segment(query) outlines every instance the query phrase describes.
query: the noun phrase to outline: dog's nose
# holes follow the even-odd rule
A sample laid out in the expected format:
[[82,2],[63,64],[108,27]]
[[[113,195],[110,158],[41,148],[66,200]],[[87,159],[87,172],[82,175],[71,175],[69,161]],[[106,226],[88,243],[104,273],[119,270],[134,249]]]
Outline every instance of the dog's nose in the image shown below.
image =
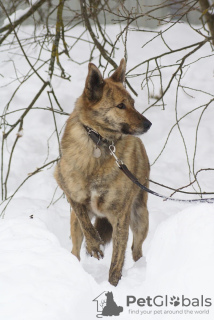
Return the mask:
[[144,124],[144,126],[145,130],[149,130],[152,124],[148,119],[145,119]]

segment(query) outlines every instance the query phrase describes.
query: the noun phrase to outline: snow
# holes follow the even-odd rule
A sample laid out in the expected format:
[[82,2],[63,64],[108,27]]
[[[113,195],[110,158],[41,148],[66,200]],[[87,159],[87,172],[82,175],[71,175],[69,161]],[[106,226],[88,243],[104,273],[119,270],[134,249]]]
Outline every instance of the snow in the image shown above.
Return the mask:
[[[19,218],[3,220],[0,226],[1,253],[0,262],[1,304],[0,309],[0,319],[70,319],[70,314],[75,312],[81,295],[84,297],[85,293],[90,294],[90,288],[93,282],[89,275],[85,272],[79,266],[78,260],[66,250],[62,248],[56,236],[52,233],[48,231],[46,225],[39,219]],[[77,288],[78,286],[82,287],[81,294],[70,288]],[[57,303],[62,300],[63,298],[63,303]]]
[[[185,293],[199,293],[204,291],[205,283],[209,284],[206,288],[206,294],[212,294],[212,289],[214,282],[214,277],[210,278],[214,265],[214,260],[212,257],[214,242],[214,223],[213,206],[207,204],[190,207],[185,209],[160,224],[155,233],[147,257],[147,282],[154,281],[159,290],[170,290],[172,282],[177,292],[182,293],[185,287]],[[196,281],[197,285],[192,288],[192,284]]]
[[30,6],[24,9],[19,9],[17,10],[8,17],[10,18],[6,18],[3,23],[2,27],[3,27],[11,23],[13,23],[20,18],[29,11],[30,8],[38,2],[38,0],[30,0],[29,2]]
[[[123,307],[124,311],[119,315],[120,320],[144,318],[149,320],[176,319],[199,320],[214,319],[214,296],[213,292],[214,282],[214,204],[184,204],[164,201],[151,195],[149,197],[150,228],[148,236],[143,246],[144,257],[134,264],[131,255],[131,233],[129,238],[122,278],[117,287],[112,287],[108,282],[108,273],[112,250],[111,245],[106,247],[104,260],[98,261],[88,256],[83,244],[80,263],[70,252],[72,245],[69,235],[69,205],[63,196],[53,206],[51,202],[56,188],[56,183],[53,177],[53,166],[28,179],[10,203],[0,224],[0,320],[46,320],[95,319],[97,314],[95,298],[105,291],[112,291],[117,305]],[[12,194],[30,172],[58,156],[58,146],[54,131],[54,123],[51,111],[32,110],[27,116],[21,136],[18,141],[11,167],[11,173],[8,183],[8,194]],[[176,188],[188,184],[188,169],[184,147],[176,125],[169,137],[167,146],[160,157],[151,168],[151,179]],[[156,107],[148,110],[145,115],[153,124],[149,132],[142,137],[151,163],[155,161],[165,142],[171,127],[176,122],[175,113],[175,82],[166,97],[166,112]],[[71,113],[76,98],[81,94],[87,72],[87,64],[79,65],[62,56],[61,62],[72,75],[70,83],[53,76],[53,87],[65,112]],[[13,81],[16,77],[14,72],[21,78],[30,68],[18,49],[8,51],[3,48],[0,54],[2,80],[1,95],[2,106],[5,106],[17,84]],[[213,167],[214,149],[213,139],[214,135],[213,119],[214,113],[213,103],[203,115],[199,129],[195,162],[195,170]],[[158,39],[150,43],[141,51],[142,44],[149,40],[150,34],[143,33],[143,38],[139,42],[139,33],[132,32],[128,44],[128,70],[141,60],[167,51],[165,46]],[[205,64],[203,58],[190,68],[184,78],[187,86],[213,93],[213,65],[208,57]],[[127,295],[139,298],[159,296],[182,297],[189,299],[197,298],[201,301],[199,306],[175,307],[171,305],[159,307],[154,305],[141,307],[136,303],[126,306]],[[10,105],[10,111],[27,107],[42,85],[38,77],[32,77],[23,86]],[[203,108],[189,114],[180,124],[187,144],[191,168],[194,154],[195,129]],[[200,36],[183,23],[177,29],[177,37],[170,32],[164,36],[166,41],[172,49],[201,40]],[[194,91],[195,99],[180,92],[178,104],[178,119],[194,108],[209,101],[209,95]],[[130,78],[130,82],[139,93],[135,103],[140,113],[148,106],[146,90],[140,91],[140,82],[138,78]],[[71,51],[72,58],[80,62],[86,60],[89,52],[88,44],[82,42],[80,47]],[[213,171],[199,173],[202,190],[213,191]],[[7,152],[5,156],[7,161],[18,127],[7,139]],[[34,107],[44,107],[50,104],[45,92],[36,103]],[[68,116],[57,116],[58,128],[62,128]],[[202,297],[212,299],[212,306],[201,306]],[[161,193],[171,194],[166,190],[151,183],[151,188]],[[123,48],[121,43],[115,57],[118,62],[123,55]],[[37,53],[32,43],[27,49],[30,58]],[[206,45],[201,49],[204,56],[210,54],[210,45]],[[32,32],[31,27],[22,27],[23,37]],[[163,74],[164,86],[171,75],[166,69]],[[47,77],[48,65],[39,71],[42,76]],[[10,114],[10,123],[17,121],[17,114]],[[117,27],[110,26],[112,35],[117,35]],[[58,188],[53,201],[61,196],[61,192]],[[190,62],[199,58],[200,54],[196,53]],[[76,37],[82,32],[80,26],[76,31]],[[155,82],[155,89],[158,94],[159,84]],[[16,71],[11,61],[11,57],[16,63]],[[49,139],[49,151],[47,154],[47,139]],[[48,51],[43,59],[49,59]],[[186,195],[177,195],[176,197],[186,198]]]
[[25,8],[27,9],[20,9],[16,11],[12,14],[9,16],[9,20],[8,18],[5,19],[3,24],[2,27],[6,26],[6,25],[10,24],[10,20],[13,23],[20,18],[25,14],[28,12],[29,8]]

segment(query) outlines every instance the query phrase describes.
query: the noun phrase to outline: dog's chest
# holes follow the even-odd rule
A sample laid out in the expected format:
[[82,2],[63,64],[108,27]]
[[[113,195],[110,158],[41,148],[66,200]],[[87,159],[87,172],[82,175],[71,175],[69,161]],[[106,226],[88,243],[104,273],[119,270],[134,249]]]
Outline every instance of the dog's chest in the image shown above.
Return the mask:
[[113,179],[110,177],[113,175],[104,175],[100,174],[99,169],[95,174],[91,175],[84,174],[81,172],[72,172],[69,181],[69,186],[70,194],[73,200],[82,203],[91,208],[91,211],[95,213],[96,215],[103,216],[102,211],[109,194],[114,186]]
[[[120,173],[120,171],[115,163],[114,158],[110,154],[104,155],[104,151],[99,159],[96,158],[95,159],[91,153],[90,144],[88,148],[84,148],[82,152],[77,154],[81,157],[78,159],[72,157],[69,159],[70,165],[72,168],[70,178],[70,193],[73,200],[86,205],[90,207],[89,210],[95,214],[102,217],[104,216],[103,212],[105,212],[107,208],[106,207],[111,199],[110,194],[116,194],[111,190],[115,188],[115,181]],[[94,142],[92,145],[94,149]],[[88,154],[85,154],[87,150]]]

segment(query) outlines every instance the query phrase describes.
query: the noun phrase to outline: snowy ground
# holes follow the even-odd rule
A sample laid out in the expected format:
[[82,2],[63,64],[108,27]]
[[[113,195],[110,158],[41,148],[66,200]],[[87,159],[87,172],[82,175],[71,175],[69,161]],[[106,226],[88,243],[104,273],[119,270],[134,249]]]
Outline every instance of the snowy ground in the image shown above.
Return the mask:
[[[200,204],[196,205],[167,202],[149,195],[150,230],[143,247],[144,257],[135,264],[131,257],[131,233],[128,245],[122,279],[116,289],[107,282],[112,249],[110,245],[106,248],[104,260],[99,261],[87,256],[83,245],[80,264],[70,253],[72,245],[69,235],[69,205],[63,197],[53,205],[50,205],[56,186],[52,168],[30,178],[22,187],[8,206],[4,218],[0,220],[0,320],[46,320],[95,319],[98,313],[96,301],[91,301],[105,291],[112,291],[117,304],[124,307],[118,319],[172,319],[205,320],[214,318],[214,275],[214,204]],[[47,157],[47,140],[54,130],[53,113],[32,110],[24,123],[24,136],[19,139],[12,164],[9,182],[9,195],[13,192],[27,175],[43,164]],[[188,184],[188,169],[183,142],[176,127],[170,136],[167,147],[159,159],[151,169],[151,179],[176,188]],[[166,98],[166,112],[156,107],[148,110],[145,115],[153,124],[149,132],[142,137],[152,164],[163,146],[171,127],[175,122],[175,84]],[[76,99],[82,92],[88,66],[71,64],[69,60],[63,59],[67,69],[72,75],[71,82],[62,81],[59,77],[54,79],[53,86],[65,111],[71,113]],[[212,168],[214,156],[214,129],[213,124],[214,114],[213,103],[204,114],[199,130],[196,163],[196,171],[201,168]],[[1,89],[1,107],[5,106],[18,83],[4,86],[15,78],[15,72],[11,59],[13,58],[17,66],[16,72],[20,75],[26,73],[28,67],[24,58],[8,48],[1,51],[1,73],[4,77]],[[158,39],[142,49],[140,48],[152,35],[143,33],[139,42],[139,33],[132,33],[128,43],[128,70],[139,61],[167,50]],[[192,65],[185,77],[186,85],[213,93],[213,66],[212,57],[198,61],[197,66]],[[41,87],[40,79],[33,77],[13,99],[10,110],[20,109],[27,106]],[[175,34],[170,33],[165,37],[171,48],[202,40],[199,36],[186,25],[181,25]],[[187,116],[181,124],[188,148],[190,160],[194,155],[195,128],[201,113],[200,109]],[[179,94],[179,116],[210,100],[201,92],[197,92],[194,99],[184,93]],[[138,110],[142,112],[148,105],[146,90],[140,92],[140,83],[138,77],[129,80],[140,95],[135,99]],[[137,299],[160,296],[155,300],[159,306],[140,306],[136,302],[127,307],[127,296],[133,296]],[[214,174],[204,172],[201,181],[203,191],[213,191]],[[49,141],[48,162],[56,158],[58,150],[56,138],[52,136]],[[72,51],[72,58],[83,61],[87,44],[82,43],[82,48]],[[50,105],[46,92],[36,103],[36,107]],[[7,148],[9,152],[17,132],[7,139]],[[68,117],[59,116],[56,121],[60,129]],[[204,56],[210,54],[210,48],[209,44],[201,49]],[[118,62],[123,55],[122,45],[116,53]],[[170,305],[173,296],[181,303],[177,306]],[[150,186],[157,191],[166,194],[166,190],[156,186]],[[33,45],[27,50],[29,57],[33,55]],[[10,122],[15,122],[17,115],[11,114]],[[25,27],[22,34],[31,32],[30,27]],[[169,75],[166,69],[164,76],[164,85]],[[41,70],[41,75],[45,76],[46,67]],[[58,189],[55,199],[62,194]],[[112,34],[116,34],[116,30],[112,26]],[[200,54],[196,54],[193,60],[198,59]],[[76,28],[78,35],[83,30]],[[168,302],[166,306],[166,295]]]

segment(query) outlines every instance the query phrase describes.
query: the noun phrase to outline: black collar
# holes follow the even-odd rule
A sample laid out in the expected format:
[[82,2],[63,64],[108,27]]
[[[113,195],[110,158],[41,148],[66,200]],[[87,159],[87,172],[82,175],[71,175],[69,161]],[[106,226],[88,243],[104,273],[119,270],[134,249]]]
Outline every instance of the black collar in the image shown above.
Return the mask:
[[83,127],[84,127],[88,134],[88,135],[97,146],[99,145],[100,146],[105,145],[109,145],[111,144],[108,140],[104,138],[97,132],[91,128],[87,126],[83,125]]

